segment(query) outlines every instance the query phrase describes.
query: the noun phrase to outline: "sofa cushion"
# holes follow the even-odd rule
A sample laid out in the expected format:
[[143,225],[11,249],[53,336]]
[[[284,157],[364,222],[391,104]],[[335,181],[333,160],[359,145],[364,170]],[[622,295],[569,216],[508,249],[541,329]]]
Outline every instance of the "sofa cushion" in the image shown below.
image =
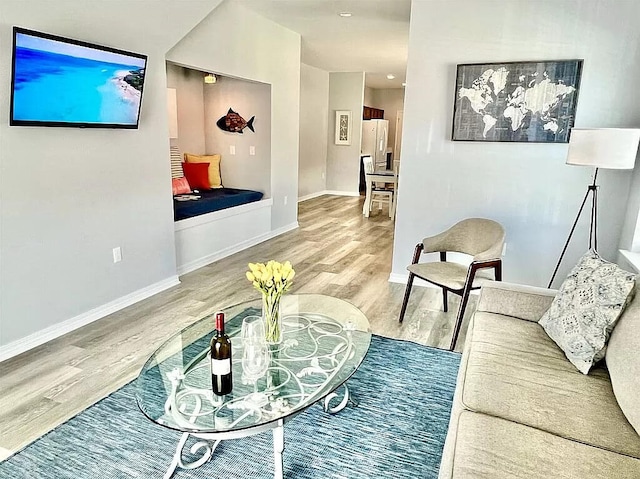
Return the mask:
[[[452,478],[455,446],[457,438],[458,417],[466,410],[462,402],[462,386],[465,381],[466,373],[468,362],[468,354],[463,354],[461,360],[458,372],[450,419],[439,471],[439,478]],[[471,342],[471,334],[469,333],[466,338],[464,351],[469,351]],[[473,315],[469,325],[469,331],[473,331]]]
[[594,364],[604,358],[607,343],[611,332],[626,303],[627,299],[634,285],[635,279],[633,274],[623,270],[616,264],[605,261],[594,251],[588,251],[580,260],[563,283],[549,310],[541,318],[540,323],[548,334],[565,353],[567,357],[582,373],[587,374]]
[[640,435],[640,305],[640,299],[637,292],[634,298],[629,304],[612,333],[606,355],[606,361],[615,395],[620,407],[628,420]]
[[621,411],[613,394],[608,374],[603,367],[595,368],[590,375],[586,376],[577,371],[565,358],[563,354],[547,336],[539,324],[510,317],[489,313],[478,312],[474,315],[472,335],[468,352],[469,358],[463,387],[462,402],[467,409],[507,419],[590,445],[640,458],[640,439]]
[[480,311],[500,314],[537,322],[549,308],[557,292],[555,290],[496,281],[487,284],[483,284],[476,311]]
[[589,478],[628,479],[640,477],[640,460],[576,442],[566,440],[548,433],[520,424],[489,416],[464,410],[459,417],[457,427],[457,441],[455,445],[452,476],[443,471],[439,479],[448,479],[452,477],[470,479],[566,479]]

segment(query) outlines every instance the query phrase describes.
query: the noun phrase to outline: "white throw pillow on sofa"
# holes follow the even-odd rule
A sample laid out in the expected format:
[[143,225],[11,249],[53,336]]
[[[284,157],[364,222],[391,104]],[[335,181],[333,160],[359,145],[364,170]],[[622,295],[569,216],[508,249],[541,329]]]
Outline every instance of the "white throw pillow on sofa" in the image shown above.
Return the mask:
[[539,322],[551,339],[562,349],[569,360],[582,373],[587,374],[592,366],[605,356],[607,342],[615,324],[623,309],[635,282],[635,275],[623,270],[615,264],[605,261],[594,251],[589,251],[582,257],[561,286],[557,295],[548,311],[543,315]]

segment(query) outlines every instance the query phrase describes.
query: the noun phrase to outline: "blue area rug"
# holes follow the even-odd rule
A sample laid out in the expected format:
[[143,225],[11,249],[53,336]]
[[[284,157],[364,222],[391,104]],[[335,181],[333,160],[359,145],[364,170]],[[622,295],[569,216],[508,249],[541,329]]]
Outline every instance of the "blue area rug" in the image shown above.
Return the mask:
[[[436,479],[448,424],[459,361],[458,354],[400,341],[373,336],[369,352],[359,370],[349,381],[350,392],[359,402],[358,408],[349,407],[335,415],[325,414],[319,403],[285,423],[284,477],[289,479],[368,479],[378,477]],[[173,456],[180,434],[152,423],[138,409],[135,399],[135,387],[132,382],[102,400],[0,464],[0,478],[56,479],[159,478],[163,476]],[[210,462],[198,469],[190,471],[177,469],[176,479],[224,477],[228,479],[273,478],[273,448],[271,431],[251,437],[221,442]]]

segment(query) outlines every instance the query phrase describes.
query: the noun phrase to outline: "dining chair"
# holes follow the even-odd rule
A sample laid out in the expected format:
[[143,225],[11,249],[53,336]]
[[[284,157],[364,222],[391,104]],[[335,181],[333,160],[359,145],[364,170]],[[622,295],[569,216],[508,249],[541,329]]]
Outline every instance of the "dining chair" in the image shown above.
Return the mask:
[[[481,218],[470,218],[461,221],[442,233],[426,238],[415,247],[412,263],[407,267],[409,275],[398,322],[403,322],[415,276],[442,288],[444,313],[448,311],[448,291],[462,297],[457,314],[449,350],[454,350],[458,338],[470,292],[480,288],[485,281],[502,281],[502,262],[501,258],[505,239],[505,232],[503,227],[493,220]],[[471,264],[467,267],[459,263],[447,261],[447,252],[464,253],[473,257]],[[439,252],[440,261],[419,263],[420,254]]]
[[[394,191],[386,189],[384,183],[380,186],[374,182],[367,180],[366,185],[367,189],[371,188],[369,196],[370,197],[369,212],[373,209],[374,202],[378,204],[379,210],[382,210],[383,204],[387,204],[390,217],[392,217],[393,212],[392,211],[393,199]],[[373,159],[369,156],[365,156],[362,158],[365,175],[374,173],[375,169],[374,168]]]

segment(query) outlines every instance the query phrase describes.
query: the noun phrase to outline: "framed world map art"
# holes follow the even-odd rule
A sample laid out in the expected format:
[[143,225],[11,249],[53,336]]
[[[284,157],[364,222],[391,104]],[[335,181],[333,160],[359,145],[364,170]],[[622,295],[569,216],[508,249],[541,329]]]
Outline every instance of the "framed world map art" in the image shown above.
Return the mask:
[[457,141],[533,142],[568,143],[569,132],[574,123],[583,60],[561,60],[555,61],[489,63],[458,65],[454,105],[452,140]]

